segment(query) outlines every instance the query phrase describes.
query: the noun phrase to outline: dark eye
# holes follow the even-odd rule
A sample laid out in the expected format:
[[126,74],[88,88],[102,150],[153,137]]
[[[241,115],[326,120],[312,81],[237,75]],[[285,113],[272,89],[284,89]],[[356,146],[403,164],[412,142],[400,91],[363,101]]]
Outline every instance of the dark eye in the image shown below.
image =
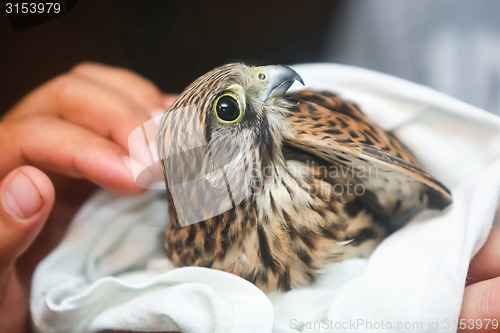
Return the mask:
[[240,116],[241,112],[237,101],[233,97],[226,95],[222,95],[224,96],[219,97],[216,103],[215,108],[215,112],[218,118],[223,122],[231,123],[236,121]]

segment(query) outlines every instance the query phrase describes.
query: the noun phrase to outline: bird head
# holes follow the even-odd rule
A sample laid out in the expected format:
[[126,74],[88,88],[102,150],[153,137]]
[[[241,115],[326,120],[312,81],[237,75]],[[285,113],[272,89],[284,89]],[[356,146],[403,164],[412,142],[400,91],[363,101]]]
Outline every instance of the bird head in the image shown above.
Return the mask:
[[[244,187],[250,178],[262,180],[267,168],[271,171],[275,164],[284,163],[281,147],[283,139],[291,134],[286,118],[288,103],[282,96],[295,81],[303,82],[300,76],[292,69],[286,66],[278,65],[251,67],[241,63],[233,63],[216,68],[191,83],[171,106],[160,123],[158,137],[160,157],[164,160],[164,169],[171,167],[170,174],[166,175],[182,181],[195,178],[196,174],[186,175],[186,169],[204,174],[213,186],[225,187],[229,183]],[[170,158],[177,154],[175,161]]]

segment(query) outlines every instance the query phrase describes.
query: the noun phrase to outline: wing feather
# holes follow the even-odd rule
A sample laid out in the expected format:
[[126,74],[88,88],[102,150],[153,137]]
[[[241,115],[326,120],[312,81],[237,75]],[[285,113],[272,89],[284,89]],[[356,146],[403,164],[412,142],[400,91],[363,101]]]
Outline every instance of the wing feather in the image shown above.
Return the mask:
[[[419,167],[416,159],[407,147],[394,136],[376,125],[367,118],[356,104],[342,99],[337,95],[330,92],[320,92],[308,90],[288,94],[285,98],[293,104],[288,118],[292,126],[293,137],[287,140],[288,145],[307,152],[335,165],[353,169],[353,171],[368,170],[374,167],[377,171],[363,173],[363,177],[354,175],[351,179],[365,185],[368,190],[376,194],[382,206],[387,206],[387,211],[394,210],[395,206],[402,207],[407,209],[417,201],[431,208],[442,209],[451,203],[451,193],[446,187]],[[423,196],[419,193],[424,193],[427,200],[423,202]]]

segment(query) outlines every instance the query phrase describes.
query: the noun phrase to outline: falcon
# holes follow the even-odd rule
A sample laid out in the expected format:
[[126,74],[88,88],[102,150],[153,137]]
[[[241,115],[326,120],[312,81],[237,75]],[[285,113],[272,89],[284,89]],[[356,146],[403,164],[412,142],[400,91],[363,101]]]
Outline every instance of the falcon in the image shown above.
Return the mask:
[[230,63],[214,69],[194,81],[167,110],[159,124],[157,143],[165,177],[169,222],[166,232],[165,245],[167,255],[176,266],[201,266],[225,271],[241,276],[266,292],[277,290],[284,291],[313,283],[324,266],[333,262],[355,257],[367,257],[382,239],[404,225],[425,208],[442,210],[451,203],[451,195],[448,189],[421,168],[409,149],[391,133],[384,130],[367,118],[358,105],[328,91],[305,90],[286,93],[295,80],[304,84],[300,76],[290,67],[279,65],[253,67],[240,63]]

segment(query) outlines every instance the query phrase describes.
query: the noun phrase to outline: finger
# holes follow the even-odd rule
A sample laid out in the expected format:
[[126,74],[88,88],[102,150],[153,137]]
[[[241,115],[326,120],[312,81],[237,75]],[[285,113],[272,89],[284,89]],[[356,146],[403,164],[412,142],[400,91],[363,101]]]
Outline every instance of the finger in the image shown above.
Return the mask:
[[164,94],[163,98],[163,102],[166,108],[170,107],[170,105],[180,96],[177,94]]
[[[458,330],[462,332],[498,332],[499,327],[498,324],[500,320],[500,277],[495,277],[497,278],[487,280],[470,285],[465,288],[462,308],[460,317],[466,324],[465,330]],[[486,323],[489,323],[488,327],[486,330]],[[495,330],[494,323],[497,324]]]
[[39,232],[46,220],[53,206],[54,200],[54,189],[48,177],[39,170],[33,167],[28,166],[24,166],[11,171],[0,183],[0,272],[5,272],[33,241]]
[[138,126],[150,119],[149,113],[143,108],[125,96],[107,87],[88,80],[84,78],[68,75],[62,75],[36,90],[15,107],[11,113],[7,115],[6,119],[12,117],[29,116],[34,113],[54,115],[84,127],[100,135],[111,139],[120,145],[123,149],[127,149],[128,135]]
[[94,81],[113,89],[122,94],[129,97],[136,103],[147,110],[163,109],[165,107],[162,94],[155,84],[143,77],[133,72],[126,69],[108,66],[96,63],[89,62],[85,62],[74,67],[70,72],[74,74]]
[[484,245],[472,259],[469,268],[468,279],[469,283],[473,283],[489,279],[500,276],[500,228],[493,228],[490,233],[487,240]]
[[[84,177],[105,188],[125,194],[136,193],[143,191],[135,182],[132,174],[124,162],[124,158],[128,158],[127,152],[115,143],[84,128],[52,116],[39,116],[20,120],[16,122],[11,120],[5,130],[0,132],[0,141],[3,134],[8,138],[16,138],[6,148],[5,154],[10,157],[5,166],[0,167],[14,168],[16,164],[27,164],[36,165],[42,169],[55,172],[74,177]],[[30,135],[16,136],[8,131],[19,132],[22,130]]]
[[159,117],[161,117],[167,110],[175,101],[178,97],[180,95],[176,94],[164,94],[163,96],[163,100],[164,108],[160,108],[152,110],[150,112],[152,118]]
[[27,312],[27,304],[26,293],[19,281],[13,265],[1,275],[4,275],[3,280],[0,276],[0,327],[2,328],[2,332],[28,332],[27,325],[28,323],[26,319],[28,315]]

